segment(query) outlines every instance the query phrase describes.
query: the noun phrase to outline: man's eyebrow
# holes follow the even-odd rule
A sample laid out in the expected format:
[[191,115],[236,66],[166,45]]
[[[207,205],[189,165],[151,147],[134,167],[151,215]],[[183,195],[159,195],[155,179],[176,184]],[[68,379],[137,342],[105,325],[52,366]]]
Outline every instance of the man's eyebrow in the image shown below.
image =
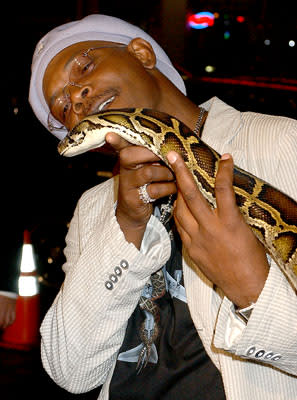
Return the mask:
[[74,59],[80,54],[86,51],[82,49],[73,54],[69,58],[65,63],[64,66],[64,70],[68,68],[69,64],[71,64]]
[[75,53],[77,54],[73,54],[66,62],[64,66],[64,69],[67,69],[69,65],[75,58],[80,53]]

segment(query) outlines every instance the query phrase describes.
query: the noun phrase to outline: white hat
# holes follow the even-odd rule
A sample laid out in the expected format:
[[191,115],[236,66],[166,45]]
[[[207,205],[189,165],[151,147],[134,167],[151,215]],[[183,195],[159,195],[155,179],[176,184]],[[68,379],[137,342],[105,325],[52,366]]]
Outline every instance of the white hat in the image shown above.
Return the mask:
[[[44,97],[42,84],[45,71],[49,63],[55,55],[65,48],[75,43],[84,41],[95,40],[107,41],[128,44],[133,38],[140,37],[149,42],[152,46],[156,55],[157,62],[156,66],[180,91],[186,94],[185,86],[181,77],[162,48],[157,43],[152,37],[136,26],[114,17],[94,14],[86,17],[78,21],[70,22],[57,27],[46,34],[38,43],[35,49],[31,69],[31,77],[29,95],[29,101],[37,117],[44,126],[48,129],[47,119],[48,121],[49,108]],[[66,132],[57,130],[52,132],[56,136],[61,139],[65,136]]]

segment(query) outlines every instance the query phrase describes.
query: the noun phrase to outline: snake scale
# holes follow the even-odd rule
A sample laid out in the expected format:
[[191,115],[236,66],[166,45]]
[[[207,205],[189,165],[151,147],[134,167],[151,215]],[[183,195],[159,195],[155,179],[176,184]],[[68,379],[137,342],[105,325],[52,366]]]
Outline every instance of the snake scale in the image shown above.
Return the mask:
[[[113,131],[131,143],[146,147],[159,157],[170,168],[166,155],[171,149],[181,154],[187,166],[191,172],[201,192],[212,207],[216,207],[214,184],[220,155],[200,139],[184,124],[171,116],[164,113],[148,109],[134,108],[130,109],[107,110],[84,118],[58,145],[58,152],[65,156],[74,156],[103,145],[107,133]],[[237,204],[247,223],[273,259],[290,280],[296,291],[297,288],[297,202],[268,183],[236,166],[235,165],[233,185]]]

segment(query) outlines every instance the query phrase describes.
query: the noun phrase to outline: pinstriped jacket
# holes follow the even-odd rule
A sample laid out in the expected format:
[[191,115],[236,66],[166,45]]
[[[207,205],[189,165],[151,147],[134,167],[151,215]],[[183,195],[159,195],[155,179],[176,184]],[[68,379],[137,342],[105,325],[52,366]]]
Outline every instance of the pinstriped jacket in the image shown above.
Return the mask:
[[[41,326],[41,349],[43,364],[48,373],[56,383],[70,392],[79,393],[91,390],[103,384],[99,399],[108,399],[109,384],[112,376],[118,352],[124,337],[127,321],[137,304],[141,292],[150,275],[161,267],[170,256],[170,242],[166,230],[154,216],[149,220],[143,241],[142,251],[138,251],[133,244],[127,243],[117,223],[114,212],[117,179],[113,178],[87,191],[78,202],[66,239],[65,280],[53,304],[48,311]],[[191,316],[207,352],[222,374],[227,400],[297,400],[297,298],[285,276],[272,260],[268,278],[247,325],[237,320],[232,303],[222,293],[215,291],[212,284],[184,254],[183,263],[185,287]],[[288,118],[270,116],[249,112],[240,113],[217,98],[213,98],[202,105],[209,111],[202,139],[220,153],[228,152],[232,154],[236,165],[262,178],[297,200],[297,121]],[[111,290],[104,285],[115,272],[116,266],[118,274]]]

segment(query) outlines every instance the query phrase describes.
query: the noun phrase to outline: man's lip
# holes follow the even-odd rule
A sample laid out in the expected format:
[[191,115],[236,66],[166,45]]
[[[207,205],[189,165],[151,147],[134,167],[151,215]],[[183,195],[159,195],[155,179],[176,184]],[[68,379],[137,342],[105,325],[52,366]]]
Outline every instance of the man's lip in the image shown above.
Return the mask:
[[[114,101],[116,97],[117,96],[113,94],[113,95],[106,97],[105,98],[102,102],[102,100],[95,105],[95,107],[92,107],[92,114],[97,113],[107,109]],[[103,108],[102,110],[99,110],[100,106],[105,103],[106,101],[107,103]]]

